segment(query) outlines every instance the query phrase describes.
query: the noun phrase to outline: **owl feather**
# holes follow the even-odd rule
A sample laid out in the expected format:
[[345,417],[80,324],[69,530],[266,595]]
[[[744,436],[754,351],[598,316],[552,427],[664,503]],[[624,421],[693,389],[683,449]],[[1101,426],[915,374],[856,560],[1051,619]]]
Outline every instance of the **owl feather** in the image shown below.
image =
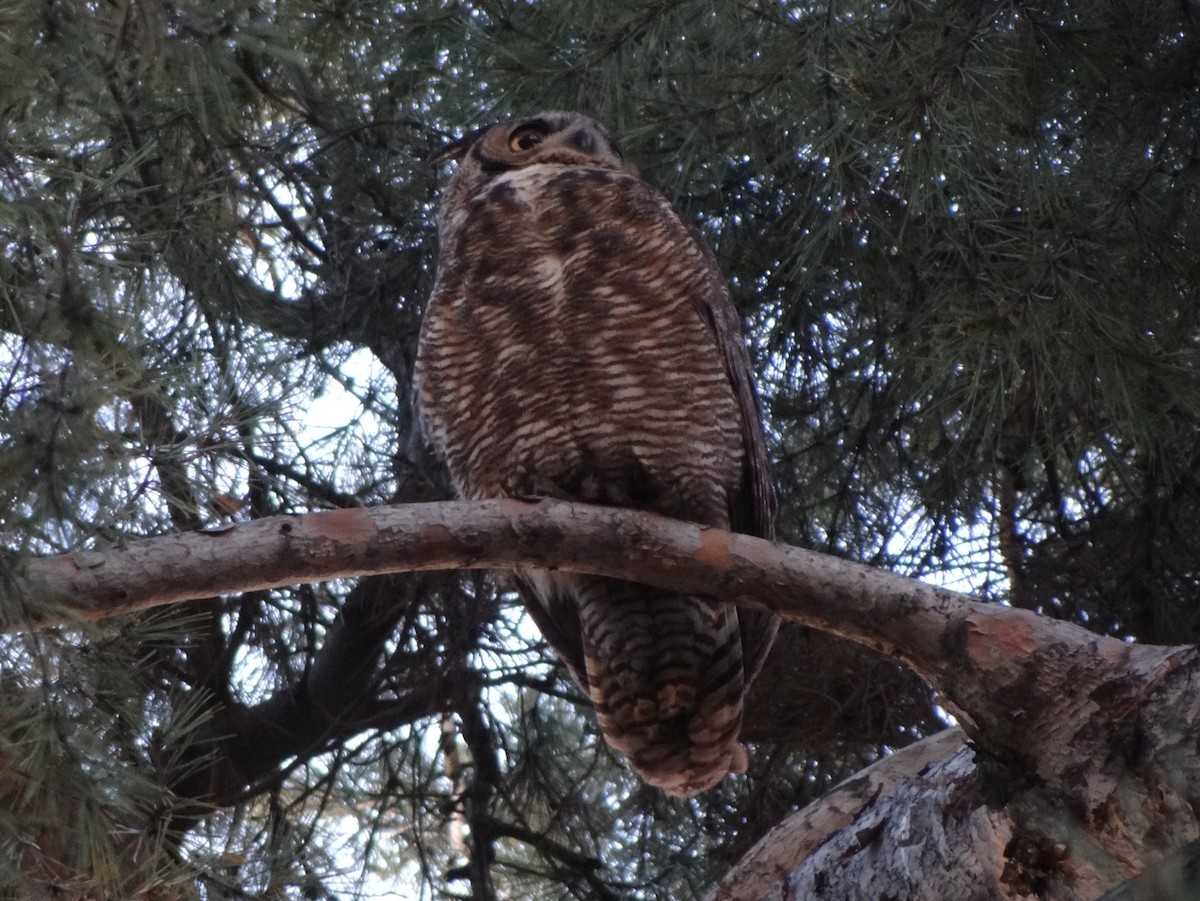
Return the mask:
[[[625,163],[600,125],[578,114],[552,112],[479,130],[451,148],[460,163],[440,203],[438,274],[422,327],[415,377],[417,401],[425,433],[444,458],[456,488],[465,498],[545,496],[638,509],[759,536],[770,536],[773,504],[761,424],[739,318],[717,263],[695,228]],[[738,741],[744,695],[774,639],[775,618],[721,599],[667,591],[619,580],[526,568],[514,574],[532,618],[591,700],[604,738],[650,783],[682,796],[694,793],[745,767],[746,755]]]

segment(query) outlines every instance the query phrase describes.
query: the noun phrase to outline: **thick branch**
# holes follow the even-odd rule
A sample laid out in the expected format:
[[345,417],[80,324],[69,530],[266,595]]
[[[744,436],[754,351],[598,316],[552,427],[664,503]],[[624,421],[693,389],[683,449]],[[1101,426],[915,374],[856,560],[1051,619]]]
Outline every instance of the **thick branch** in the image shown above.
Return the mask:
[[[86,619],[228,592],[264,589],[303,582],[403,571],[480,568],[542,567],[597,574],[737,600],[846,638],[903,661],[939,691],[977,741],[984,738],[998,752],[1022,756],[1032,730],[1070,739],[1098,702],[1113,706],[1114,694],[1093,702],[1091,693],[1114,680],[1127,680],[1117,695],[1130,697],[1171,665],[1173,650],[1131,645],[1026,611],[976,602],[963,595],[880,570],[796,548],[639,512],[547,501],[500,500],[381,507],[268,518],[213,531],[150,538],[103,552],[83,552],[28,562],[24,582],[32,621],[42,625],[72,615]],[[1078,698],[1076,718],[1047,720],[1046,698],[1064,690]]]
[[[928,772],[946,790],[930,809],[928,823],[946,825],[946,811],[979,811],[988,828],[962,834],[967,851],[996,850],[978,870],[1001,896],[1026,897],[1025,884],[1075,885],[1049,895],[1076,901],[1137,872],[1148,860],[1195,834],[1191,804],[1200,773],[1190,736],[1200,715],[1191,687],[1200,659],[1193,649],[1131,645],[1023,610],[982,604],[956,593],[824,555],[642,513],[548,501],[505,501],[418,504],[264,519],[213,532],[179,534],[133,542],[122,548],[29,561],[12,583],[35,624],[85,619],[218,594],[342,577],[435,569],[541,567],[616,577],[758,605],[815,628],[845,637],[901,660],[924,677],[959,715],[971,744]],[[866,805],[849,826],[784,878],[797,885],[825,884],[841,870],[860,882],[876,860],[866,849],[905,844],[907,832],[887,827],[892,818],[908,823],[920,784]],[[767,875],[782,865],[777,854],[759,867]],[[1112,831],[1106,824],[1123,816],[1128,828]],[[1061,856],[1061,847],[1086,849],[1082,856]],[[847,869],[848,854],[865,869]],[[1133,748],[1140,767],[1129,768]]]
[[947,729],[878,761],[837,786],[817,801],[780,822],[738,862],[714,889],[707,901],[755,901],[770,897],[770,892],[789,872],[808,859],[840,832],[850,829],[878,800],[914,783],[931,766],[946,760],[963,748],[965,737],[960,729]]

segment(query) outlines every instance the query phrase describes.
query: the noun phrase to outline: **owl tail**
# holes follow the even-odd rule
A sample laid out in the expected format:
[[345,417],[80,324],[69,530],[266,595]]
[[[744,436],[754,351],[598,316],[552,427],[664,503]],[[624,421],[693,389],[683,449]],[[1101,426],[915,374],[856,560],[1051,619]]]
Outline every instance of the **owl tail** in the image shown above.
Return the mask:
[[696,597],[673,594],[626,581],[581,579],[577,591],[587,682],[601,728],[608,743],[625,754],[642,779],[671,793],[687,796],[711,787],[731,771],[744,771],[747,756],[738,741],[745,684],[740,632],[735,606]]

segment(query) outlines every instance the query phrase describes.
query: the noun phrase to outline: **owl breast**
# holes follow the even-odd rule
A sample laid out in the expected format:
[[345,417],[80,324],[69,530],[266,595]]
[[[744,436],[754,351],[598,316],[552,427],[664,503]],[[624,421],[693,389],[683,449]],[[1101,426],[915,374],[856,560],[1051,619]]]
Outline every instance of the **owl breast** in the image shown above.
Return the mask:
[[[472,157],[458,172],[439,222],[439,271],[422,332],[415,380],[424,428],[445,459],[457,490],[466,498],[545,496],[641,509],[728,529],[735,509],[751,524],[770,517],[756,490],[764,468],[747,364],[726,287],[710,252],[664,197],[633,175],[615,168],[542,163],[489,172]],[[737,741],[744,690],[772,637],[774,626],[721,600],[682,595],[618,580],[527,570],[515,573],[531,616],[593,702],[604,737],[651,783],[684,795],[707,787],[741,765],[745,755]]]
[[434,290],[439,312],[426,337],[429,353],[422,391],[438,400],[423,405],[446,453],[452,476],[466,498],[548,495],[648,509],[714,525],[728,526],[728,487],[737,484],[743,466],[738,407],[716,345],[695,300],[709,290],[707,261],[684,225],[658,195],[632,176],[606,170],[544,165],[520,169],[497,179],[475,198],[450,236],[452,262]]

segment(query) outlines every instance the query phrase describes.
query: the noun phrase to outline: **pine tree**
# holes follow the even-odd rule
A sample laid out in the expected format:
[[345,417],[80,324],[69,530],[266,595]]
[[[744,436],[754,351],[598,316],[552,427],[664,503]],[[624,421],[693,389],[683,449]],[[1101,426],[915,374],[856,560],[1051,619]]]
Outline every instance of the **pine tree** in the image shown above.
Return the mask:
[[[446,498],[446,478],[415,440],[407,392],[420,314],[431,284],[438,147],[469,128],[511,113],[576,107],[606,122],[647,179],[667,192],[715,246],[748,324],[772,444],[783,541],[931,580],[1139,643],[1196,642],[1200,285],[1200,43],[1195,5],[1088,0],[1007,4],[639,2],[297,3],[14,4],[0,18],[0,585],[15,584],[27,559],[74,551],[82,562],[143,536],[211,529],[270,515]],[[823,634],[788,626],[751,707],[752,771],[686,804],[642,787],[601,743],[585,705],[502,582],[470,574],[387,576],[238,594],[44,630],[28,619],[61,616],[4,589],[0,686],[0,890],[31,898],[53,885],[67,897],[345,897],[367,892],[381,874],[423,897],[699,898],[764,830],[864,764],[943,728],[928,689],[895,663]],[[336,429],[310,415],[321,397],[336,397]]]

